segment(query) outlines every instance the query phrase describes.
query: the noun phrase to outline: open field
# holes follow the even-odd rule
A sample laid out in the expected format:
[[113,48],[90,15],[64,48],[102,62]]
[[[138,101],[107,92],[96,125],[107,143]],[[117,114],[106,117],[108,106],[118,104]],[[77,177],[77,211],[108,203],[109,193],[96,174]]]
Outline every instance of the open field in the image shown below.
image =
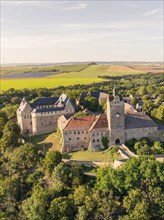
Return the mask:
[[[60,77],[65,78],[73,78],[79,76],[77,77],[82,78],[91,77],[89,78],[95,77],[107,75],[108,76],[118,76],[122,75],[135,74],[145,73],[147,72],[135,70],[129,67],[121,66],[102,65],[92,65],[90,66],[89,66],[85,69],[79,72],[73,72],[58,74],[55,76],[56,78]],[[52,77],[51,75],[50,77]]]
[[1,75],[8,75],[17,74],[33,72],[35,73],[38,72],[54,72],[58,71],[69,72],[78,72],[88,67],[88,64],[81,64],[77,65],[64,65],[56,66],[57,65],[50,66],[12,66],[2,67],[1,70]]
[[[154,66],[148,65],[135,65],[131,66],[115,65],[100,64],[96,65],[80,64],[78,65],[71,65],[51,66],[47,66],[43,67],[39,66],[29,66],[7,67],[1,68],[1,73],[4,77],[5,75],[10,76],[17,74],[18,78],[10,79],[1,79],[1,92],[11,88],[20,89],[29,88],[27,89],[41,88],[45,87],[50,88],[61,86],[66,86],[78,84],[89,84],[95,82],[99,82],[104,81],[98,76],[119,76],[131,74],[141,74],[153,71],[156,72],[163,72],[163,65],[152,65]],[[19,77],[20,74],[25,75],[30,73],[31,78],[23,78]],[[54,70],[54,75],[47,76],[46,73]],[[45,71],[45,77],[44,74],[40,77],[36,78],[37,73],[39,75],[43,71]],[[63,72],[55,75],[58,71],[62,71]],[[32,73],[36,73],[33,76]]]
[[5,79],[1,80],[1,92],[11,88],[20,89],[28,88],[29,89],[40,88],[44,88],[44,87],[48,88],[52,88],[60,86],[66,86],[78,84],[89,84],[95,82],[95,83],[98,82],[105,81],[99,78],[66,78],[54,77],[52,78],[48,77],[42,78],[38,78],[20,79]]

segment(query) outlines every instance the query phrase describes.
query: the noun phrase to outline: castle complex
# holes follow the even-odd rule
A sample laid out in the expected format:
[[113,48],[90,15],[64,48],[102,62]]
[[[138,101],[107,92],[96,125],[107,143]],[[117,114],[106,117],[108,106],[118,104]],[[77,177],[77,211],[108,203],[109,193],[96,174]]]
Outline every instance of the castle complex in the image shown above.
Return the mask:
[[150,117],[143,112],[137,112],[133,107],[133,106],[120,100],[114,88],[112,99],[111,96],[107,96],[107,108],[106,113],[97,115],[77,116],[73,116],[75,109],[72,103],[64,93],[60,97],[42,98],[38,98],[33,104],[29,104],[24,98],[17,112],[17,119],[21,129],[22,133],[28,133],[34,135],[42,134],[55,131],[58,126],[62,134],[62,152],[70,152],[80,150],[88,149],[91,151],[97,151],[105,148],[104,141],[111,146],[112,145],[119,145],[133,138],[138,140],[142,138],[148,138],[153,141],[153,140],[164,141],[164,130],[160,130],[158,126],[152,121]]

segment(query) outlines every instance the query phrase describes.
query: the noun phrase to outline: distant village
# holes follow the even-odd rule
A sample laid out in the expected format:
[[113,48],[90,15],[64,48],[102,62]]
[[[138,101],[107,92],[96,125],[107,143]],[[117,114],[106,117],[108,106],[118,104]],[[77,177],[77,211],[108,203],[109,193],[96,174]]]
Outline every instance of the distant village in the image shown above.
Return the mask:
[[[131,100],[134,96],[124,97],[120,98],[117,93],[117,91],[114,87],[112,95],[99,91],[100,92],[90,92],[91,96],[97,99],[100,103],[105,101],[106,105],[105,113],[93,112],[83,108],[83,99],[87,96],[86,92],[82,93],[78,101],[73,103],[66,94],[62,94],[58,97],[38,98],[31,104],[24,97],[17,111],[17,121],[23,135],[31,135],[29,136],[39,135],[52,132],[60,129],[62,140],[62,152],[71,152],[81,150],[99,151],[113,145],[119,145],[123,144],[127,141],[134,138],[139,141],[142,138],[147,138],[152,141],[164,141],[164,130],[163,126],[158,126],[146,113],[142,111],[142,96],[135,96],[138,100],[135,107],[130,104]],[[84,115],[76,115],[77,108],[84,111]],[[151,98],[155,100],[155,97]]]

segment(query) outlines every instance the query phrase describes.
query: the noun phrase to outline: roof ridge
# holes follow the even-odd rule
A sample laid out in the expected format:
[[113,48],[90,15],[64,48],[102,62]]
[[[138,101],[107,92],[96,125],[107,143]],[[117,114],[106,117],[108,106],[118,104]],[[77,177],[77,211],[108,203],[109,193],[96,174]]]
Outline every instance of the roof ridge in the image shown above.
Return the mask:
[[99,119],[102,114],[101,114],[97,116],[96,115],[96,119],[93,123],[89,130],[90,131],[93,129]]

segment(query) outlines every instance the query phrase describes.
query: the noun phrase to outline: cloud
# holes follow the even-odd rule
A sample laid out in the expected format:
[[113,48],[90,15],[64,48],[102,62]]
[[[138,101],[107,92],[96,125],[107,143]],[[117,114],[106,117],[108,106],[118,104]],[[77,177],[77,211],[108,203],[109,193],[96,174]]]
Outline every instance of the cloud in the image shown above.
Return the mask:
[[145,13],[141,16],[148,16],[156,14],[159,10],[160,9],[155,9],[153,10]]
[[64,1],[66,0],[58,1],[40,0],[18,0],[8,0],[6,1],[2,1],[2,6],[13,7],[30,6],[35,6],[50,9],[57,8],[61,10],[67,11],[72,10],[79,10],[86,9],[89,5],[89,3],[84,1]]
[[74,5],[63,8],[63,10],[68,10],[66,11],[71,10],[80,10],[85,9],[90,5],[86,2],[77,2],[77,5]]

